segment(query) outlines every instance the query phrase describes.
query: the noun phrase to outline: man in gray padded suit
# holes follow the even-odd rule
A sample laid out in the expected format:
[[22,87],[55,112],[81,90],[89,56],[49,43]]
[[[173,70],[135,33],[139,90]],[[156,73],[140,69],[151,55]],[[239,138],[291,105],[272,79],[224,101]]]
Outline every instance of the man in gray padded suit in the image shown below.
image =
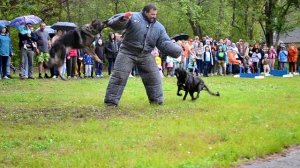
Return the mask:
[[110,18],[107,23],[107,26],[115,30],[121,30],[125,29],[123,40],[115,62],[114,69],[107,88],[104,103],[108,106],[116,106],[118,105],[132,68],[137,65],[142,80],[146,90],[149,101],[152,104],[163,104],[163,98],[162,83],[158,68],[152,55],[151,56],[151,51],[156,47],[162,52],[175,58],[179,57],[182,51],[181,47],[171,41],[163,25],[156,20],[157,9],[154,4],[147,4],[141,12],[130,12],[118,14]]

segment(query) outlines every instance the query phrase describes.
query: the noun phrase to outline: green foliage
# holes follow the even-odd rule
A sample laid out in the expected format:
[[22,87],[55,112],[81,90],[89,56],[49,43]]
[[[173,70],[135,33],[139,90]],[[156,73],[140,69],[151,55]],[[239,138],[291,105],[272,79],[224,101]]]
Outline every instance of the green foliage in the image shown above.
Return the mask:
[[[265,12],[265,0],[254,1],[254,0],[243,1],[231,0],[213,0],[209,1],[203,0],[181,0],[177,1],[165,0],[156,0],[155,2],[158,7],[158,20],[165,25],[167,31],[170,36],[180,33],[188,33],[191,37],[199,30],[200,35],[208,35],[217,39],[226,37],[230,37],[234,42],[242,38],[251,41],[265,41],[266,28],[268,24],[268,31],[274,31],[279,33],[288,31],[300,26],[300,22],[299,1],[295,0],[291,0],[281,1],[277,0],[273,1],[272,11],[270,17]],[[98,18],[102,20],[106,20],[113,15],[120,12],[133,11],[140,11],[146,3],[154,1],[146,0],[86,0],[69,0],[61,1],[41,0],[37,1],[31,0],[14,0],[10,1],[1,1],[0,6],[0,19],[10,20],[18,16],[32,14],[38,15],[49,25],[59,21],[70,21],[80,25],[87,24],[93,19]],[[12,30],[12,34],[14,41],[14,48],[17,48],[17,37]],[[107,37],[107,33],[112,30],[108,29],[104,31],[104,37]]]

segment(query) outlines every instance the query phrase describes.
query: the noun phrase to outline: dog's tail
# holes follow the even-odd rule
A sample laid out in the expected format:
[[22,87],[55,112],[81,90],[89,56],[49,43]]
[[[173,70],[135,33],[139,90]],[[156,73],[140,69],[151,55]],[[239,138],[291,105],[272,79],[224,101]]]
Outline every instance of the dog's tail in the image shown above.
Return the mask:
[[204,89],[210,94],[214,96],[220,96],[220,93],[218,92],[215,93],[209,90],[209,89],[204,83]]

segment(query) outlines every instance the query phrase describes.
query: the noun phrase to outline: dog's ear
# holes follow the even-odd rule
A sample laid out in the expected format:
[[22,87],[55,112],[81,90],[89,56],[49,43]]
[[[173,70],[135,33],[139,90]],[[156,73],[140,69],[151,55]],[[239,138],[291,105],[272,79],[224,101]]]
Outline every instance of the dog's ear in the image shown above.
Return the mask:
[[90,24],[93,29],[94,29],[99,33],[106,27],[105,23],[104,25],[103,22],[98,19],[94,19],[91,23],[92,24]]

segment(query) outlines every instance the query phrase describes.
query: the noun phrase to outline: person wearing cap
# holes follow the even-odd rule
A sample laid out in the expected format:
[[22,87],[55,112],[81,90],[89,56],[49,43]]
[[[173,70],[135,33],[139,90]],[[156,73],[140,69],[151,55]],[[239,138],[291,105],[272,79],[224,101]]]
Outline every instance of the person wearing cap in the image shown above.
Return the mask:
[[0,25],[0,32],[1,30],[0,39],[0,80],[1,78],[5,79],[9,79],[7,75],[8,75],[6,69],[9,57],[12,56],[12,47],[11,40],[8,33],[6,26],[2,25]]
[[161,23],[156,20],[157,10],[156,6],[153,4],[147,4],[141,12],[129,12],[115,15],[108,20],[107,25],[109,27],[116,30],[125,30],[123,39],[116,59],[115,64],[106,92],[104,103],[108,106],[118,106],[121,97],[131,71],[135,65],[138,67],[141,78],[145,87],[150,104],[157,104],[162,105],[164,100],[163,96],[162,83],[158,68],[152,55],[151,52],[156,46],[162,53],[175,58],[179,57],[182,51],[181,47],[171,41],[170,37],[168,36],[164,27]]

